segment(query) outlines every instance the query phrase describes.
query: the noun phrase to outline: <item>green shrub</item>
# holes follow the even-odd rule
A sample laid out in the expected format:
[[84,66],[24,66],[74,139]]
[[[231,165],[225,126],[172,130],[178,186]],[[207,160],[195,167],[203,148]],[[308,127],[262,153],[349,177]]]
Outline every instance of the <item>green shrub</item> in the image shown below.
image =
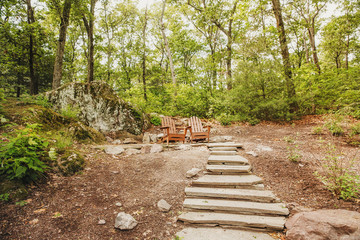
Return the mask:
[[150,121],[153,125],[158,126],[162,125],[161,124],[161,119],[157,116],[152,116]]
[[220,124],[224,126],[229,125],[231,125],[231,116],[225,113],[221,113],[220,115],[216,117],[216,120],[220,122]]
[[15,131],[16,135],[9,137],[9,141],[0,147],[0,159],[1,163],[0,170],[0,174],[6,176],[10,179],[18,179],[27,182],[35,181],[44,174],[44,171],[49,167],[43,162],[50,161],[47,149],[49,142],[40,136],[35,132],[38,127],[38,124],[28,125],[26,128]]
[[359,123],[352,125],[351,128],[350,136],[352,136],[359,135],[360,133],[360,123]]
[[334,145],[328,144],[327,148],[328,148],[327,154],[322,160],[323,173],[315,172],[315,176],[324,183],[327,188],[336,196],[342,199],[346,200],[359,197],[360,191],[360,176],[356,172],[351,170],[355,166],[356,159],[352,159],[348,156],[342,152],[338,152]]
[[333,136],[340,136],[344,134],[344,130],[341,125],[343,123],[344,119],[345,118],[341,115],[337,114],[330,114],[327,118],[325,123],[324,125],[329,131]]
[[323,127],[321,126],[316,126],[318,127],[313,127],[312,130],[312,134],[315,135],[319,135],[323,134]]
[[60,114],[66,117],[74,120],[78,120],[78,116],[80,112],[81,111],[77,108],[72,107],[69,105],[68,104],[65,108],[61,109]]

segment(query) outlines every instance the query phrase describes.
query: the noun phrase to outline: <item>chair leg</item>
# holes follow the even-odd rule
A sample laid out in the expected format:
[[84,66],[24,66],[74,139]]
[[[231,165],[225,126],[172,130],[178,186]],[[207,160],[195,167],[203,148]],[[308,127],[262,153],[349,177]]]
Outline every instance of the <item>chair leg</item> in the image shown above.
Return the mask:
[[167,138],[167,146],[169,146],[169,138]]

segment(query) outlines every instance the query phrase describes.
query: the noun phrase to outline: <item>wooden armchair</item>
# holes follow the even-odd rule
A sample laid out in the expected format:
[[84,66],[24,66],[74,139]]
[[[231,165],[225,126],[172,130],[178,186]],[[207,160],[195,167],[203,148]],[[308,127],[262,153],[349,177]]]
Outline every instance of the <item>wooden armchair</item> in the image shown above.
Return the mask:
[[[162,125],[161,129],[163,129],[164,135],[165,136],[161,138],[162,142],[167,141],[167,145],[169,145],[169,141],[183,141],[183,143],[185,143],[185,139],[188,127],[175,127],[175,123],[173,119],[170,117],[163,117],[162,120]],[[182,130],[185,132],[181,133],[180,134],[180,130]]]
[[189,125],[191,136],[190,134],[190,138],[191,144],[193,140],[201,139],[205,139],[207,138],[209,143],[210,126],[206,126],[207,130],[206,132],[204,128],[203,127],[201,121],[198,117],[191,117],[189,120]]

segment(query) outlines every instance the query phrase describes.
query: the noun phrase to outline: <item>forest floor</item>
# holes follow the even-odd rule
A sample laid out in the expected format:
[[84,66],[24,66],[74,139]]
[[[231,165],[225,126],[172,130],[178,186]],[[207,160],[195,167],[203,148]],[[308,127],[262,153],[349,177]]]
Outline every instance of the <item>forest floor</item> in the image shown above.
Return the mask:
[[[0,239],[7,239],[135,239],[174,239],[175,233],[184,227],[183,223],[177,222],[177,217],[182,210],[182,204],[185,197],[184,188],[192,182],[184,174],[193,167],[204,168],[209,154],[207,147],[194,147],[190,150],[166,150],[160,153],[117,156],[108,155],[90,145],[78,145],[77,148],[86,156],[87,165],[84,171],[72,177],[61,177],[54,174],[49,177],[47,184],[35,185],[24,206],[0,203]],[[270,189],[283,201],[288,204],[291,214],[308,209],[346,209],[360,212],[360,202],[337,200],[314,175],[314,171],[321,171],[321,160],[326,154],[325,144],[329,142],[334,143],[337,150],[345,153],[344,163],[358,152],[359,148],[348,145],[344,137],[333,137],[328,134],[320,135],[312,135],[312,128],[323,124],[321,117],[308,116],[291,124],[262,123],[256,126],[234,125],[225,127],[215,126],[213,135],[233,136],[233,141],[242,143],[245,148],[238,153],[250,160],[255,174],[264,178],[265,187]],[[114,228],[114,221],[117,213],[123,211],[132,214],[139,223],[135,229],[128,231],[121,231]],[[160,199],[165,199],[172,207],[169,213],[161,213],[156,205]],[[247,155],[248,150],[257,152],[258,156]],[[105,225],[99,225],[98,220],[106,220]],[[289,161],[289,155],[294,157],[294,161]],[[359,160],[356,167],[359,172]]]

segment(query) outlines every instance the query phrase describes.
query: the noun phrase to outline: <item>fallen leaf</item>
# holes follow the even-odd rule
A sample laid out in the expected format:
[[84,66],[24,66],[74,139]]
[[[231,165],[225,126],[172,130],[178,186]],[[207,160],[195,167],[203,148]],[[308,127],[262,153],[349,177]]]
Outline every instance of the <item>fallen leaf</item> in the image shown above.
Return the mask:
[[53,218],[57,218],[62,217],[62,214],[59,212],[55,212],[53,216],[51,217]]
[[33,212],[36,213],[39,214],[37,213],[42,213],[46,211],[46,209],[42,208],[43,209],[38,209]]
[[34,219],[30,221],[29,220],[29,224],[33,225],[38,223],[39,221],[39,219],[35,218],[37,219]]

